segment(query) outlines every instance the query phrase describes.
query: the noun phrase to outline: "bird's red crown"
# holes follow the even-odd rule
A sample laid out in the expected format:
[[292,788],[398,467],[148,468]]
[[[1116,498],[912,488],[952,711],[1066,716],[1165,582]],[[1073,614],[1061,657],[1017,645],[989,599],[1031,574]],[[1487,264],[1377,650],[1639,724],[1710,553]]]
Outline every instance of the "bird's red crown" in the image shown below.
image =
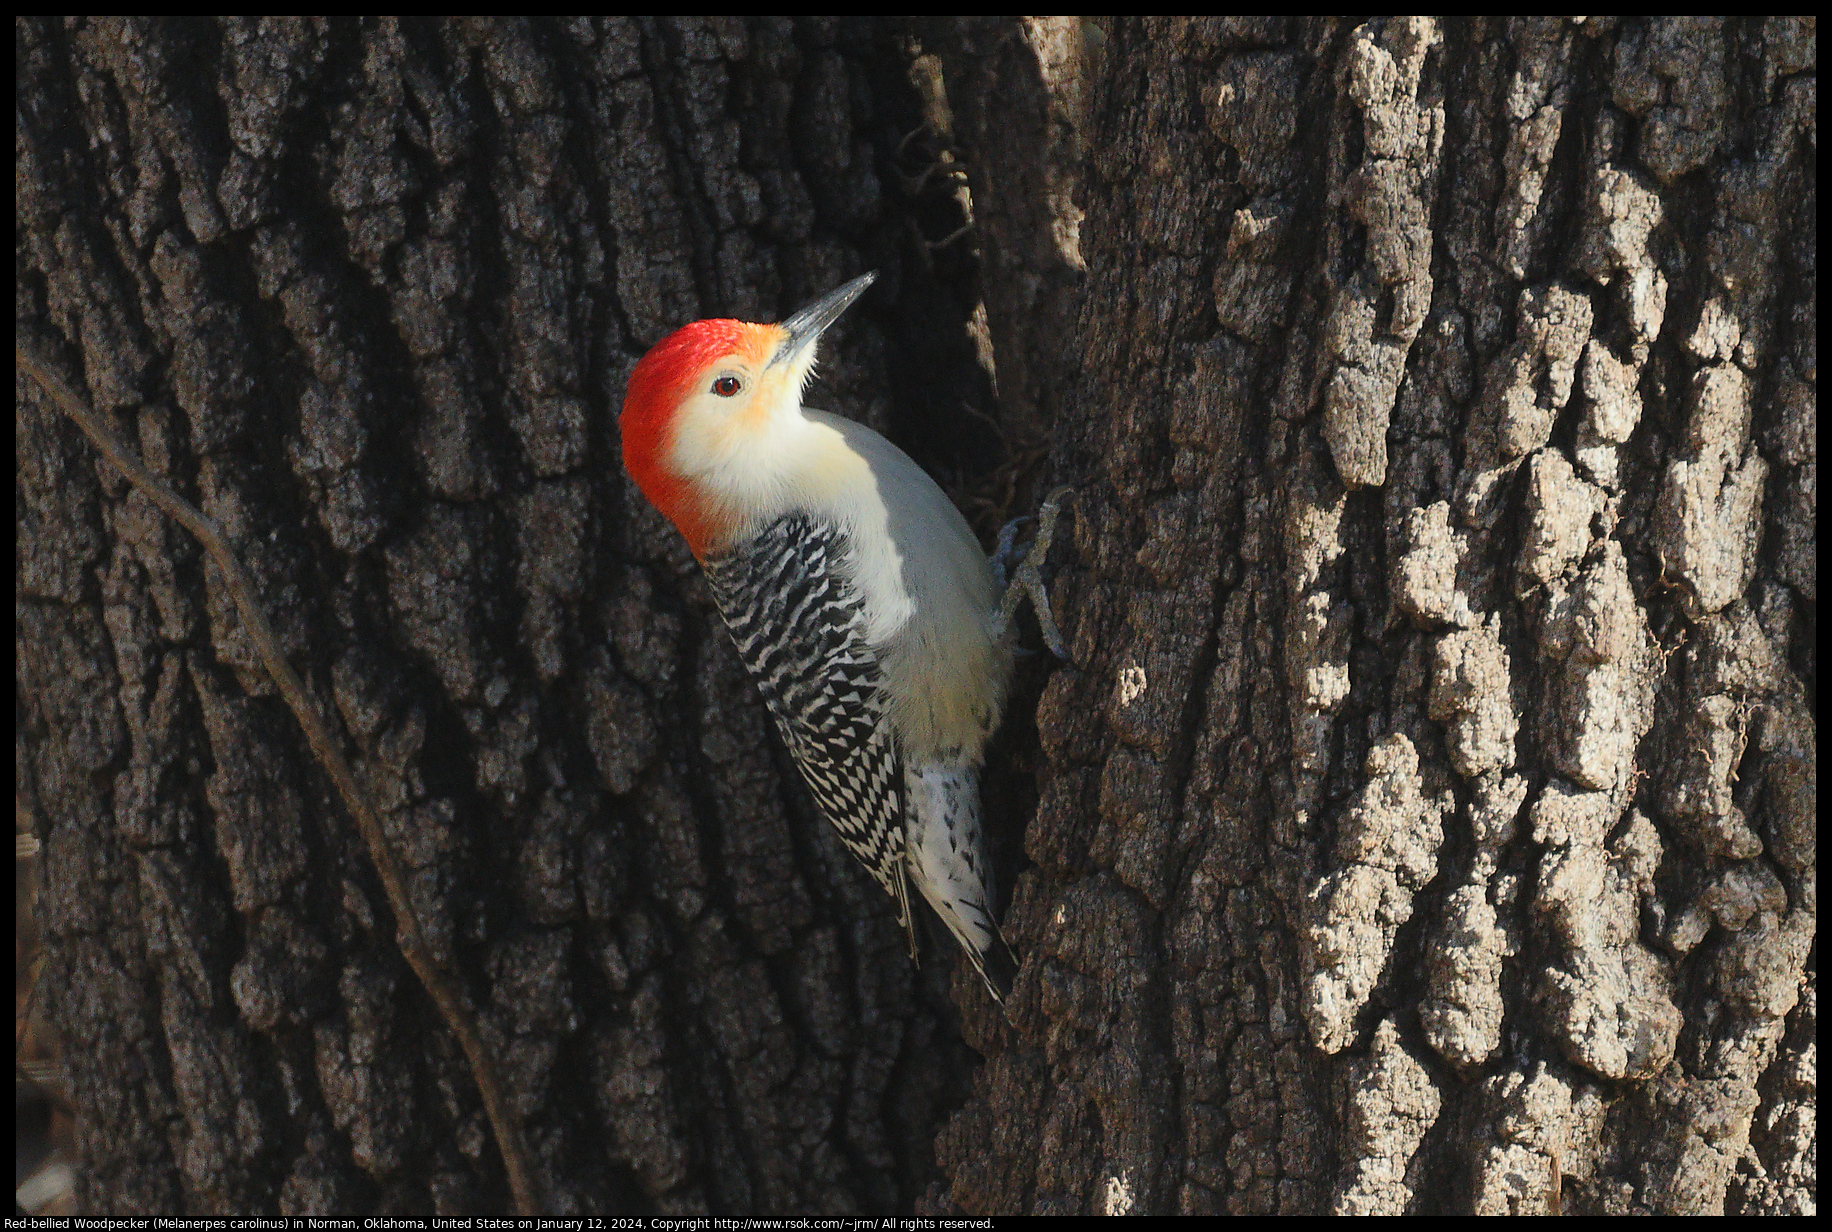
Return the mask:
[[669,466],[676,409],[692,394],[707,369],[723,358],[755,348],[758,334],[769,328],[731,319],[704,319],[683,326],[655,345],[638,363],[629,380],[620,420],[624,462],[646,498],[681,530],[697,559],[709,544],[717,530],[712,516],[695,497],[692,485]]

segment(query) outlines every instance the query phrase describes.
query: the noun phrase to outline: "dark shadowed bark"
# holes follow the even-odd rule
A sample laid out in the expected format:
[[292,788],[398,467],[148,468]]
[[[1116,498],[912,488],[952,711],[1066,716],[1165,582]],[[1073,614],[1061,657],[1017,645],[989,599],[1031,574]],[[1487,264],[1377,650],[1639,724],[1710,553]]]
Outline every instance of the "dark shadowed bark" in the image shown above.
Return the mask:
[[[430,940],[479,1010],[553,1213],[1805,1211],[1814,1197],[1815,46],[1810,21],[1088,21],[1035,17],[914,22],[22,21],[17,27],[17,327],[166,479],[226,529],[293,664],[358,765]],[[23,378],[18,386],[17,619],[21,790],[40,826],[46,1009],[63,1036],[88,1212],[482,1213],[509,1205],[502,1162],[464,1053],[403,959],[377,873],[205,556]],[[811,812],[678,538],[623,478],[614,421],[630,366],[665,331],[701,315],[769,319],[869,268],[884,279],[835,332],[813,399],[882,428],[940,477],[986,533],[1054,481],[1077,488],[1052,560],[1071,664],[1026,659],[986,785],[1019,973],[1007,1023],[943,943],[909,964],[890,903]]]

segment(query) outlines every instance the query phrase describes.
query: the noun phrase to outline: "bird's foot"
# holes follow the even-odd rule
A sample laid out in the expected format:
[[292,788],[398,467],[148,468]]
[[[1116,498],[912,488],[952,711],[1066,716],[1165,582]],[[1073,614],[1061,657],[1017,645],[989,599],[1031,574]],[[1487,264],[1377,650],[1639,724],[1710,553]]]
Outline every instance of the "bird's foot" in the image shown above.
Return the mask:
[[[1028,595],[1046,645],[1060,659],[1067,660],[1069,655],[1053,615],[1040,569],[1048,554],[1061,504],[1074,490],[1063,486],[1050,493],[1039,509],[1037,530],[1021,561],[1010,572],[1010,579],[997,612],[998,629],[1002,635],[1013,621],[1020,600]],[[992,562],[995,575],[1001,584],[1005,584],[1010,560],[1015,554],[1015,535],[1030,518],[1020,517],[1007,524],[1001,531]]]

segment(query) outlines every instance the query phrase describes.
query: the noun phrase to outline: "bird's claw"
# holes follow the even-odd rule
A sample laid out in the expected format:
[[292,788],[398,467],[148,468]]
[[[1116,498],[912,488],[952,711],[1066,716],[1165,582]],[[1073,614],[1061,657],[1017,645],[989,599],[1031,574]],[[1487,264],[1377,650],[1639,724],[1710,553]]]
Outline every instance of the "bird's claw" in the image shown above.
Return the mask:
[[[1012,623],[1020,598],[1029,597],[1046,645],[1059,659],[1068,661],[1069,654],[1052,612],[1047,592],[1040,571],[1040,565],[1047,557],[1061,505],[1074,491],[1068,487],[1061,487],[1050,493],[1039,509],[1037,531],[1023,559],[1013,571],[998,610],[998,621],[1001,634]],[[994,572],[1001,582],[1005,582],[1006,564],[1013,551],[1013,542],[1018,529],[1030,519],[1020,516],[1002,529],[993,559]]]
[[1009,521],[1000,531],[994,553],[989,558],[989,563],[993,571],[997,587],[1003,590],[1008,582],[1012,559],[1015,554],[1015,538],[1020,529],[1033,519],[1028,515],[1023,515]]

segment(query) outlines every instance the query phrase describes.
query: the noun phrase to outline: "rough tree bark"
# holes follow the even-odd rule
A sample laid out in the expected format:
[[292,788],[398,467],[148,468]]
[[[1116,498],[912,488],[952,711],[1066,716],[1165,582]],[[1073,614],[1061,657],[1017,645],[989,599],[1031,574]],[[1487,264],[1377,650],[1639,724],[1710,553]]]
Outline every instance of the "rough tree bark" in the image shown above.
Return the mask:
[[[297,668],[356,753],[436,939],[485,1009],[552,1211],[1802,1211],[1813,1202],[1815,38],[1811,22],[1114,21],[603,22],[22,21],[18,26],[17,328],[234,537]],[[41,830],[47,1005],[66,1042],[88,1211],[458,1212],[504,1207],[504,1176],[462,1056],[400,958],[373,871],[203,558],[23,383],[17,421],[19,764]],[[681,545],[622,481],[613,422],[628,367],[668,327],[713,312],[769,318],[866,267],[888,276],[836,336],[820,392],[916,452],[989,527],[1051,480],[1078,487],[1055,592],[1073,663],[1028,660],[989,783],[1021,972],[1007,1023],[940,945],[910,968],[888,902],[810,814]]]

